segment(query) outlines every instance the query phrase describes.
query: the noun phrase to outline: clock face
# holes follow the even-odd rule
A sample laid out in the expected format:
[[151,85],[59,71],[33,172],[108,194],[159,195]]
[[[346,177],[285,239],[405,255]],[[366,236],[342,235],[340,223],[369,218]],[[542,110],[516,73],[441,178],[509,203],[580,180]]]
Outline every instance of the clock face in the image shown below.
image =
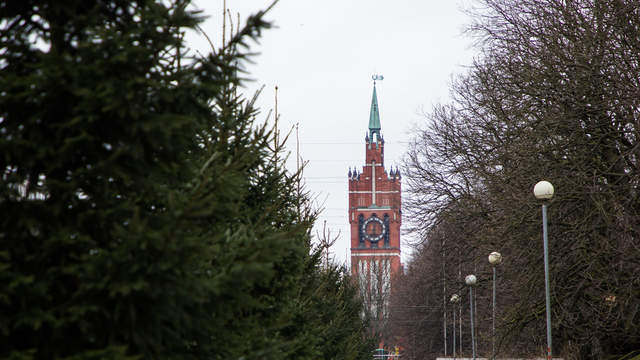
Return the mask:
[[384,225],[384,223],[379,217],[372,216],[364,221],[362,228],[364,235],[369,241],[374,242],[381,240],[384,236],[387,230]]

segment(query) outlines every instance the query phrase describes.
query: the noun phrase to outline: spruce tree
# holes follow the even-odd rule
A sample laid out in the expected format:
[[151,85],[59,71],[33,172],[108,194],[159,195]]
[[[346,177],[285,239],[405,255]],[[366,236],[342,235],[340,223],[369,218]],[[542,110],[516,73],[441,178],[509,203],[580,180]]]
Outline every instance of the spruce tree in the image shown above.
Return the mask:
[[181,29],[194,27],[200,19],[187,9],[188,1],[169,2],[102,0],[29,1],[1,3],[0,104],[0,214],[0,358],[22,359],[167,358],[280,358],[304,342],[304,335],[285,337],[279,331],[290,323],[295,299],[300,295],[295,280],[302,275],[310,247],[309,230],[314,216],[305,205],[306,197],[297,193],[297,178],[286,173],[273,146],[273,133],[264,125],[255,123],[256,110],[238,94],[239,71],[248,43],[269,26],[258,12],[223,49],[203,58],[185,57]]

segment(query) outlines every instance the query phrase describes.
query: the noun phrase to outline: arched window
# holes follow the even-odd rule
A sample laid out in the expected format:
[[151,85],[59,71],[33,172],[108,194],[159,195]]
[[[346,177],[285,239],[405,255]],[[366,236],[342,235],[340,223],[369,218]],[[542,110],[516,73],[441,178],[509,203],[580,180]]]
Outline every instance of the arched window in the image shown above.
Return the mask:
[[359,247],[365,247],[365,243],[364,241],[365,239],[363,231],[364,219],[364,215],[361,214],[360,216],[359,214],[358,234],[359,238]]
[[383,247],[390,247],[389,238],[390,229],[389,226],[389,217],[386,213],[384,216],[383,222],[384,220],[384,226],[386,230],[384,237],[384,242]]

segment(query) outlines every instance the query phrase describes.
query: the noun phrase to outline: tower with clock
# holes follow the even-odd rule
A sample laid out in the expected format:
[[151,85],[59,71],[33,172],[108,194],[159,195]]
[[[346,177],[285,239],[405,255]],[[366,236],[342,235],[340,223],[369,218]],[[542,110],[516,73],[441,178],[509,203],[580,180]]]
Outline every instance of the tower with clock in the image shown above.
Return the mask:
[[382,76],[373,75],[374,83],[368,130],[365,139],[365,163],[361,170],[349,168],[349,217],[351,237],[351,262],[352,274],[358,282],[365,305],[374,319],[385,316],[387,312],[393,276],[401,270],[400,257],[401,195],[401,179],[400,170],[391,168],[387,173],[384,163],[384,151],[385,141],[381,134],[380,118],[376,90],[376,80],[382,80]]

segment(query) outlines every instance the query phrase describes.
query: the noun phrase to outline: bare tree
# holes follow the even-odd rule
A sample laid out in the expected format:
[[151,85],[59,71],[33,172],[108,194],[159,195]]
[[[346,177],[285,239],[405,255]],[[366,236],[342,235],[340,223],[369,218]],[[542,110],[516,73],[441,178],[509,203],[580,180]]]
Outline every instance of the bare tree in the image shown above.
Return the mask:
[[391,256],[382,255],[359,260],[356,266],[357,281],[359,289],[359,293],[362,298],[364,306],[363,311],[363,316],[370,319],[372,333],[379,337],[383,347],[389,349],[395,346],[397,339],[394,338],[389,326],[389,317],[392,289],[395,285],[392,272],[392,260]]
[[339,237],[342,230],[339,230],[337,235],[333,238],[331,234],[332,230],[327,228],[326,221],[325,219],[323,226],[322,236],[317,230],[316,232],[317,238],[319,242],[319,246],[322,250],[322,260],[324,268],[329,267],[333,261],[333,259],[330,255],[329,249],[333,246]]
[[[410,151],[406,155],[404,172],[410,195],[404,207],[414,221],[412,229],[423,236],[425,254],[415,260],[435,263],[432,278],[454,284],[461,279],[451,279],[462,267],[479,275],[481,290],[490,274],[486,256],[492,251],[500,251],[508,260],[501,269],[499,294],[498,335],[499,352],[507,355],[536,356],[544,353],[546,342],[540,203],[532,196],[533,184],[546,179],[556,186],[556,195],[548,205],[554,354],[570,359],[602,359],[607,356],[628,354],[640,348],[640,239],[639,163],[640,71],[640,3],[622,0],[481,0],[471,12],[475,22],[468,28],[481,52],[467,74],[453,83],[454,103],[435,106],[425,127],[419,129]],[[434,244],[442,242],[442,235],[448,240],[438,252]],[[481,318],[479,335],[487,334]],[[487,299],[480,299],[479,306],[490,306]],[[446,277],[435,271],[443,266]],[[414,286],[426,287],[422,281]]]

